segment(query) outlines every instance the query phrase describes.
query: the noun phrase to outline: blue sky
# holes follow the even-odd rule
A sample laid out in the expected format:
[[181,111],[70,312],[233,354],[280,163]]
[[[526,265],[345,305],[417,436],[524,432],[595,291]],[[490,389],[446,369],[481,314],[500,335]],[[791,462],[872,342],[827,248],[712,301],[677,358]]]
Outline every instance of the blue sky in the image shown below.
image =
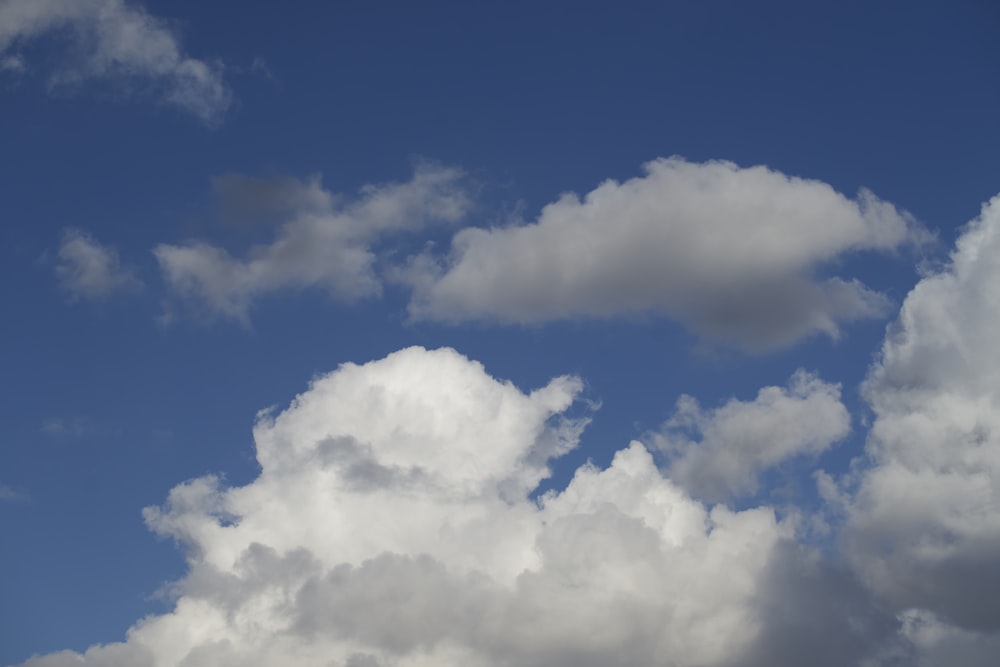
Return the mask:
[[[523,456],[488,479],[535,479],[527,453],[551,436],[576,442],[551,458],[552,477],[518,489],[541,526],[579,524],[581,541],[540,529],[524,538],[501,513],[489,541],[529,547],[539,577],[567,573],[567,554],[632,543],[569,498],[593,498],[653,530],[656,523],[596,480],[565,489],[582,464],[619,474],[611,459],[636,439],[654,454],[650,495],[705,513],[730,508],[735,534],[768,512],[753,600],[779,600],[820,625],[841,628],[845,601],[803,610],[767,577],[783,558],[808,560],[811,586],[850,597],[889,629],[840,643],[839,664],[986,664],[1000,633],[1000,608],[967,597],[995,587],[998,364],[988,333],[997,321],[990,230],[999,226],[1000,13],[989,2],[265,3],[0,0],[3,421],[0,421],[0,664],[62,665],[31,656],[126,641],[126,631],[145,615],[196,625],[184,611],[235,546],[176,528],[187,520],[235,522],[280,557],[307,551],[317,560],[316,581],[282,583],[301,603],[345,563],[360,577],[381,556],[418,559],[431,548],[392,532],[349,535],[349,546],[269,534],[251,510],[222,521],[216,508],[243,506],[227,490],[364,518],[354,496],[289,500],[261,469],[267,438],[305,444],[303,405],[288,407],[298,394],[332,402],[319,415],[368,414],[402,433],[384,444],[370,423],[322,432],[362,443],[338,452],[341,483],[363,454],[373,469],[423,471],[382,489],[387,514],[413,479],[481,483],[455,475],[469,463],[440,424],[479,424],[485,447]],[[612,661],[599,645],[568,647],[555,626],[533,645],[513,626],[492,639],[462,629],[459,623],[412,645],[298,609],[295,628],[309,627],[294,658],[276,644],[257,649],[262,664],[727,664],[734,654],[758,656],[764,665],[825,646],[790,647],[793,633],[723,585],[712,615],[738,609],[763,624],[690,628],[654,604],[635,613],[679,636],[737,637],[714,653],[623,629]],[[150,629],[118,648],[91,649],[87,664],[245,663],[237,629],[226,647],[170,657]],[[431,558],[458,580],[474,571],[502,590],[490,601],[516,617],[528,589],[471,541]],[[425,391],[407,377],[440,378],[441,396],[408,421],[407,412],[350,398],[383,381],[387,394]],[[219,474],[213,501],[193,501],[159,525],[142,508],[160,506],[185,481]],[[436,426],[412,436],[438,468],[392,456],[425,416]],[[463,395],[494,399],[513,410],[533,436],[496,421],[508,408],[468,407]],[[725,579],[724,557],[684,574],[685,580]],[[958,468],[980,495],[967,501],[943,482]],[[352,598],[359,618],[390,618],[375,600]],[[908,487],[941,494],[937,510],[904,498]],[[630,578],[660,576],[598,555]],[[289,415],[252,433],[259,410]],[[936,557],[907,545],[942,536]],[[722,527],[700,538],[727,554]],[[383,572],[383,581],[411,582],[405,566]],[[327,376],[345,362],[368,370]],[[550,385],[554,377],[579,377],[579,385]]]

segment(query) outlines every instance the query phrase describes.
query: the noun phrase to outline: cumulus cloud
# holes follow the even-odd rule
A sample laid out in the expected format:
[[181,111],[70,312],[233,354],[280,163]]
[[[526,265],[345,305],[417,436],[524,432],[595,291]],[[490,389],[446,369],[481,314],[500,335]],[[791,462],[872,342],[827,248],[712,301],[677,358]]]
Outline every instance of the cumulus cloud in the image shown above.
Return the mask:
[[187,552],[188,574],[174,586],[174,610],[136,622],[124,641],[32,658],[24,667],[97,666],[421,667],[758,666],[781,664],[854,665],[893,638],[895,622],[870,605],[858,584],[794,543],[794,527],[766,507],[740,511],[702,505],[660,474],[650,453],[637,441],[617,453],[607,468],[583,465],[564,489],[532,499],[532,492],[548,472],[548,461],[573,448],[587,419],[569,412],[582,386],[576,377],[560,377],[529,393],[490,377],[481,366],[452,351],[411,348],[363,365],[348,364],[315,380],[283,413],[260,413],[253,433],[261,474],[247,486],[226,488],[210,476],[174,487],[165,506],[145,510],[146,523],[156,532],[174,538]]
[[884,315],[888,300],[852,278],[818,278],[820,270],[846,253],[867,250],[887,252],[924,235],[907,216],[865,190],[852,201],[822,182],[790,177],[764,167],[742,168],[728,162],[689,163],[678,157],[648,162],[643,176],[621,183],[609,180],[581,198],[571,192],[545,207],[535,223],[490,229],[466,228],[455,235],[448,257],[421,256],[411,263],[408,279],[416,290],[409,309],[412,317],[447,321],[492,320],[509,323],[527,323],[577,317],[605,317],[653,311],[677,319],[699,334],[752,349],[785,345],[817,331],[836,336],[841,322]]
[[237,176],[220,177],[214,184],[224,210],[236,220],[282,218],[272,242],[252,248],[244,258],[235,257],[225,249],[196,240],[182,245],[162,244],[153,249],[167,283],[176,295],[199,304],[211,314],[248,323],[250,307],[258,296],[286,289],[315,287],[324,289],[334,299],[348,302],[380,294],[382,284],[375,272],[375,255],[371,246],[387,234],[418,230],[430,224],[459,221],[469,207],[469,199],[460,185],[461,171],[423,162],[416,167],[413,177],[407,182],[365,186],[355,198],[334,195],[323,189],[318,176],[301,183],[293,179],[255,179]]
[[100,243],[87,234],[77,229],[65,229],[62,234],[55,266],[56,275],[61,285],[73,300],[102,300],[117,294],[135,292],[141,290],[143,285],[137,276],[134,267],[122,264],[115,248]]
[[746,402],[733,399],[713,410],[703,410],[695,398],[685,395],[678,400],[675,413],[664,425],[663,431],[653,436],[653,442],[668,456],[667,475],[697,496],[712,501],[722,501],[732,496],[758,491],[758,473],[796,456],[819,454],[847,435],[850,429],[850,416],[841,401],[839,385],[824,382],[816,376],[800,369],[791,378],[786,388],[771,386],[762,388],[754,400]]
[[[1000,632],[1000,577],[996,576],[1000,552],[1000,351],[997,340],[1000,324],[1000,196],[984,206],[981,215],[967,226],[945,268],[922,279],[906,298],[897,322],[890,329],[877,362],[872,368],[863,390],[875,416],[866,449],[872,465],[864,471],[850,507],[845,541],[847,552],[868,585],[896,610],[919,609],[969,632]],[[966,634],[949,633],[951,643]]]
[[50,75],[50,84],[55,87],[81,84],[89,80],[111,80],[136,90],[140,86],[152,91],[154,97],[195,116],[208,124],[218,123],[232,103],[232,94],[222,77],[223,65],[188,57],[182,50],[175,34],[164,21],[150,15],[140,6],[120,0],[7,0],[0,4],[0,55],[4,64],[17,64],[16,71],[25,70],[24,55],[14,50],[45,35],[69,39],[72,50]]

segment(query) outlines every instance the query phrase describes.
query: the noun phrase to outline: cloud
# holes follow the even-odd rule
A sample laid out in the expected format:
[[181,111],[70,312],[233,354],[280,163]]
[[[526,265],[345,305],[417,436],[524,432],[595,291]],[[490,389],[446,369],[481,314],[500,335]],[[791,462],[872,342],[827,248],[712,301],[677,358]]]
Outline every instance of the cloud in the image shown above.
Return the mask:
[[757,492],[759,473],[795,456],[819,454],[848,435],[850,428],[850,416],[840,400],[840,388],[800,369],[791,378],[786,389],[773,386],[762,388],[755,399],[749,402],[732,399],[719,408],[705,412],[694,397],[684,395],[678,400],[675,413],[664,425],[662,432],[654,435],[653,442],[669,457],[665,474],[697,496],[712,501],[721,501],[735,495]]
[[323,188],[320,177],[313,176],[303,181],[292,177],[280,175],[260,177],[231,173],[212,178],[212,189],[217,201],[221,221],[225,224],[239,228],[251,228],[274,226],[302,213],[322,214],[330,211],[334,205],[334,196]]
[[993,667],[1000,652],[1000,634],[976,632],[963,629],[942,620],[932,613],[919,610],[909,610],[902,615],[904,623],[903,632],[917,650],[914,661],[910,663],[919,667]]
[[22,73],[26,70],[26,66],[24,60],[20,55],[15,54],[2,57],[0,57],[0,71],[3,71],[18,74]]
[[532,492],[548,472],[548,461],[574,448],[586,419],[569,413],[583,384],[574,377],[559,377],[529,393],[489,376],[481,366],[448,349],[409,348],[363,365],[347,364],[317,379],[280,414],[261,413],[253,431],[261,474],[247,486],[224,488],[215,477],[197,478],[173,488],[165,506],[145,510],[146,523],[157,533],[174,538],[187,552],[188,574],[173,586],[174,610],[137,621],[122,642],[31,658],[24,666],[98,665],[417,667],[608,667],[773,665],[792,657],[811,664],[858,664],[893,638],[897,623],[871,606],[858,584],[794,542],[794,525],[765,507],[740,511],[702,505],[660,474],[649,451],[637,441],[617,452],[607,469],[585,464],[565,488],[532,500]]
[[164,21],[150,15],[140,6],[120,0],[8,0],[0,5],[0,57],[6,53],[3,62],[18,64],[17,71],[24,70],[24,56],[12,50],[46,35],[69,39],[72,51],[50,75],[50,84],[56,88],[81,84],[89,80],[110,80],[133,88],[140,86],[150,91],[155,98],[193,115],[209,125],[218,123],[232,103],[232,94],[222,77],[223,65],[189,57],[183,53],[177,38]]
[[608,180],[582,198],[571,193],[546,206],[535,223],[488,229],[466,228],[454,236],[448,257],[420,256],[413,261],[407,278],[415,289],[409,312],[415,318],[454,322],[472,320],[529,323],[579,317],[607,317],[653,311],[676,319],[703,336],[754,349],[782,346],[819,331],[835,337],[842,322],[884,315],[888,300],[852,278],[818,278],[818,272],[847,253],[866,250],[885,252],[925,236],[908,216],[864,190],[852,201],[822,182],[790,177],[764,167],[742,168],[728,162],[691,163],[675,157],[646,163],[643,176],[620,183]]
[[30,498],[27,494],[4,484],[0,484],[0,502],[25,502]]
[[57,254],[55,269],[56,275],[61,285],[73,300],[102,300],[117,294],[140,291],[143,287],[133,267],[122,264],[116,250],[112,247],[103,245],[82,231],[70,228],[63,230]]
[[469,199],[460,185],[461,171],[425,163],[419,164],[408,182],[365,186],[355,198],[334,195],[323,189],[317,176],[304,182],[288,178],[258,179],[232,175],[216,178],[213,185],[220,198],[222,211],[237,223],[280,219],[273,242],[252,248],[245,258],[236,258],[225,249],[199,241],[178,245],[162,244],[153,249],[167,283],[177,296],[200,305],[210,314],[248,323],[250,307],[258,296],[282,290],[315,287],[325,289],[331,298],[348,302],[380,294],[381,282],[375,274],[373,245],[387,234],[414,231],[435,223],[450,223],[459,220],[469,208]]
[[890,328],[879,357],[864,384],[864,394],[875,416],[865,452],[871,464],[863,470],[849,509],[844,548],[863,580],[894,610],[920,609],[967,634],[951,633],[952,638],[979,632],[992,633],[994,646],[1000,630],[1000,577],[996,576],[1000,552],[1000,349],[995,340],[1000,327],[1000,196],[984,206],[981,215],[966,227],[946,267],[922,279],[906,298],[897,322]]
[[79,437],[92,430],[91,425],[85,419],[77,417],[69,419],[57,418],[46,419],[42,424],[40,431],[47,435],[55,437]]

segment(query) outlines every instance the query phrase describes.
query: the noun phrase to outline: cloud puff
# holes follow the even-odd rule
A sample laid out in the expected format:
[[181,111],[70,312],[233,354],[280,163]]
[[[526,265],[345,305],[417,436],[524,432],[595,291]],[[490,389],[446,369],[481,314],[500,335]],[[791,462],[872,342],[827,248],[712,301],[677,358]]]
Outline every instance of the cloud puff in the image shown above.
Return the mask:
[[728,162],[689,163],[677,157],[647,163],[644,176],[621,183],[609,180],[583,197],[568,193],[544,208],[535,223],[492,229],[464,229],[455,235],[448,258],[424,256],[413,261],[408,278],[416,290],[409,309],[412,317],[455,322],[476,319],[525,324],[574,317],[605,317],[653,311],[675,318],[702,335],[754,349],[784,345],[818,331],[837,336],[840,322],[878,316],[886,311],[887,299],[853,279],[815,277],[819,270],[846,253],[863,250],[888,251],[923,235],[908,217],[864,190],[852,201],[821,182],[789,177],[764,167],[742,168]]
[[433,223],[458,221],[469,208],[469,198],[460,186],[461,171],[426,163],[418,165],[409,182],[365,186],[356,198],[337,197],[322,188],[318,176],[302,183],[293,179],[255,179],[231,175],[215,179],[214,186],[221,199],[223,213],[235,221],[281,218],[273,243],[252,248],[245,258],[234,257],[225,249],[198,241],[182,245],[162,244],[153,249],[168,285],[178,296],[198,302],[212,314],[248,323],[250,307],[257,296],[285,289],[316,287],[325,289],[332,298],[348,302],[381,293],[381,283],[374,271],[375,255],[370,247],[386,234],[417,230]]
[[135,292],[144,288],[134,268],[121,263],[117,251],[112,247],[101,244],[85,233],[76,229],[65,229],[62,234],[55,267],[56,275],[61,285],[73,300],[102,300],[117,294]]
[[25,65],[22,54],[9,52],[25,43],[45,35],[69,35],[72,39],[73,54],[51,74],[50,83],[57,87],[79,84],[92,79],[108,79],[147,86],[158,99],[194,115],[208,124],[218,123],[232,103],[232,94],[223,80],[221,64],[190,58],[183,53],[176,37],[163,21],[148,14],[139,6],[119,0],[8,0],[0,5],[0,56],[8,52],[1,62],[16,65],[16,71],[24,71]]
[[86,664],[99,666],[470,667],[748,666],[782,664],[855,665],[893,634],[895,623],[870,606],[857,585],[793,542],[794,527],[766,507],[741,511],[703,506],[661,475],[647,449],[636,441],[617,453],[609,467],[581,466],[565,489],[532,500],[531,492],[547,472],[547,461],[574,447],[585,419],[566,416],[582,385],[575,377],[561,377],[529,393],[490,377],[481,366],[452,351],[410,348],[364,365],[348,364],[318,379],[281,414],[262,413],[253,429],[261,475],[246,487],[224,488],[210,476],[173,488],[164,507],[145,510],[148,526],[184,546],[190,571],[174,588],[174,610],[142,619],[129,630],[126,641],[33,658],[24,667]]
[[924,278],[907,297],[863,388],[875,416],[866,447],[872,465],[863,472],[857,492],[850,504],[845,542],[848,555],[868,585],[896,610],[919,608],[968,631],[1000,632],[1000,580],[997,576],[1000,546],[1000,347],[996,344],[1000,324],[1000,196],[984,206],[981,215],[967,226],[945,268]]
[[[668,456],[667,475],[698,497],[714,501],[725,500],[733,495],[757,492],[759,472],[799,455],[820,453],[849,434],[851,417],[840,400],[840,388],[800,369],[791,378],[787,388],[770,386],[761,389],[754,401],[746,402],[733,399],[713,410],[705,411],[693,397],[685,395],[678,400],[675,413],[665,424],[662,432],[654,435],[654,443]],[[700,436],[700,440],[691,440],[694,435]]]

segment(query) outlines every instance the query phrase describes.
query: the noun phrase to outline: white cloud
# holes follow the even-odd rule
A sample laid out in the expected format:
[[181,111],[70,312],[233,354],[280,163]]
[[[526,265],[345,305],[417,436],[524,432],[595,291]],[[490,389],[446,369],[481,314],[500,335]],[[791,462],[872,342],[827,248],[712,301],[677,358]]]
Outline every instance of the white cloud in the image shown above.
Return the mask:
[[[156,97],[191,114],[210,124],[218,123],[232,103],[232,94],[223,80],[221,64],[191,58],[183,53],[176,37],[164,21],[150,15],[140,6],[120,0],[7,0],[0,4],[0,55],[45,35],[70,36],[73,51],[51,75],[50,83],[54,86],[72,85],[95,79],[106,79],[151,87]],[[24,69],[23,54],[9,52],[4,61],[20,63],[19,71]]]
[[121,263],[117,251],[112,247],[103,245],[84,232],[76,229],[64,229],[57,253],[58,258],[55,267],[56,276],[62,286],[74,300],[84,299],[99,300],[108,298],[116,294],[134,292],[142,289],[142,283],[138,278],[134,268]]
[[409,182],[365,186],[356,198],[337,197],[323,189],[317,176],[304,183],[289,179],[252,179],[230,176],[215,180],[215,187],[223,201],[223,210],[239,219],[258,216],[283,219],[272,243],[252,248],[245,259],[232,256],[227,250],[198,241],[182,245],[162,244],[153,249],[169,287],[179,296],[197,302],[212,314],[247,322],[252,302],[260,295],[287,289],[315,287],[325,289],[332,298],[348,302],[381,293],[381,283],[375,272],[375,255],[371,246],[387,233],[417,230],[432,223],[457,221],[466,213],[470,201],[460,186],[461,171],[429,164],[419,164]]
[[1000,578],[996,575],[1000,554],[1000,345],[996,344],[1000,323],[1000,197],[993,199],[963,233],[946,268],[921,280],[906,298],[897,322],[890,328],[879,359],[871,370],[863,390],[875,416],[866,449],[872,465],[864,472],[848,513],[846,551],[868,585],[895,609],[922,608],[966,630],[1000,632]]
[[[712,501],[722,501],[733,495],[757,492],[759,473],[795,456],[819,454],[848,435],[850,428],[850,416],[840,400],[840,388],[800,369],[791,378],[787,388],[771,386],[762,388],[755,399],[749,402],[732,399],[718,408],[706,412],[690,395],[679,398],[674,415],[665,423],[663,431],[654,435],[654,442],[668,456],[667,475],[697,496]],[[699,440],[690,439],[697,434]]]
[[848,252],[867,250],[889,251],[924,235],[907,216],[865,190],[853,202],[821,182],[789,177],[764,167],[740,168],[729,162],[690,163],[676,157],[647,163],[644,176],[621,183],[609,180],[583,197],[568,193],[544,208],[536,223],[492,229],[464,229],[455,235],[448,258],[417,257],[407,276],[415,291],[410,307],[412,317],[450,321],[477,319],[522,324],[574,317],[605,317],[654,311],[677,319],[701,335],[755,349],[785,345],[817,331],[837,336],[840,322],[883,315],[888,300],[853,279],[815,277],[819,271]]
[[856,665],[892,632],[893,624],[866,603],[857,586],[790,541],[794,531],[767,507],[736,512],[722,506],[708,509],[660,475],[649,452],[637,441],[617,453],[607,469],[583,465],[566,488],[531,501],[529,493],[547,472],[546,461],[573,448],[584,422],[564,416],[582,387],[578,379],[562,376],[530,394],[488,376],[481,366],[450,350],[411,348],[364,365],[348,364],[318,379],[281,414],[260,414],[254,433],[261,475],[247,486],[225,489],[212,477],[196,479],[172,489],[166,507],[146,509],[149,527],[176,540],[186,549],[189,572],[176,586],[174,610],[136,622],[123,642],[32,658],[24,666],[92,665],[254,667],[478,667],[759,666],[779,664]]

